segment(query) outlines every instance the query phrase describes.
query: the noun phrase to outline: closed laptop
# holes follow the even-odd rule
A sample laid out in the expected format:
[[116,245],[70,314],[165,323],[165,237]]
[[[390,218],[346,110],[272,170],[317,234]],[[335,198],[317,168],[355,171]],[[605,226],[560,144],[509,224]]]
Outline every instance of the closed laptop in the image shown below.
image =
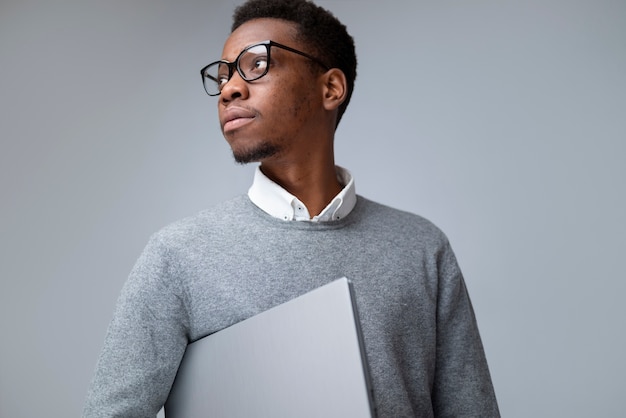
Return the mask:
[[360,418],[373,416],[373,404],[352,286],[348,279],[342,278],[239,323],[190,344],[185,353],[165,408],[166,418],[190,418],[201,417],[224,418],[320,418]]

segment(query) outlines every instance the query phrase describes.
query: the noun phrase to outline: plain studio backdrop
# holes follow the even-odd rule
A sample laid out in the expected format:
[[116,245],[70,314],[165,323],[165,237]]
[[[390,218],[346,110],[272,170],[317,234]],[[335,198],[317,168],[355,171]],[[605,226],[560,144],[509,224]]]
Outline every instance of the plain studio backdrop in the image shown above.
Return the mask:
[[[618,417],[626,410],[625,268],[626,232],[626,2],[621,0],[449,1],[319,0],[346,23],[356,42],[360,66],[354,96],[336,136],[337,163],[354,172],[358,194],[429,218],[448,234],[462,267],[475,308],[501,410],[505,417]],[[220,57],[235,2],[140,0],[78,1],[0,0],[0,190],[2,197],[0,224],[0,417],[78,417],[121,286],[152,232],[171,222],[248,190],[254,167],[236,165],[218,127],[215,102],[202,89],[199,68]]]

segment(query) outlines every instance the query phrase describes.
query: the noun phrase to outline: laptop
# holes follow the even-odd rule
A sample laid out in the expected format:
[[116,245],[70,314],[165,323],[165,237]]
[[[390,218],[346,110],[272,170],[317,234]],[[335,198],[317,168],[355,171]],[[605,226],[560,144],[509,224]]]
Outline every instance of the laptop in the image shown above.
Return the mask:
[[190,418],[201,417],[224,418],[335,418],[365,418],[375,416],[369,377],[352,286],[348,279],[341,278],[285,303],[189,344],[183,358],[165,407],[165,418]]

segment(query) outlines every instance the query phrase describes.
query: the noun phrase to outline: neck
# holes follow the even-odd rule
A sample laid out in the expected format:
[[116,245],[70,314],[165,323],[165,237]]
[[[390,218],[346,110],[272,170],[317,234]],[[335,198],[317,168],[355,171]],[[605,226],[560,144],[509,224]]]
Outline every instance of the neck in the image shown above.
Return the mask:
[[338,181],[333,157],[321,163],[310,164],[300,164],[278,165],[263,163],[260,168],[266,176],[292,194],[305,204],[311,216],[319,214],[332,200],[341,190],[343,186]]

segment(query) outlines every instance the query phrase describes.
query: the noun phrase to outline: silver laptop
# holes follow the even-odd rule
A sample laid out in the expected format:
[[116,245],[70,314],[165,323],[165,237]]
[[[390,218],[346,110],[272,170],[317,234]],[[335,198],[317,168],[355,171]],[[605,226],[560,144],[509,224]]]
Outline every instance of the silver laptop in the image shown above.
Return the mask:
[[352,287],[348,279],[342,278],[299,297],[190,344],[186,351],[165,407],[165,418],[191,418],[200,417],[223,418],[320,418],[354,418],[373,417],[374,411],[370,385]]

